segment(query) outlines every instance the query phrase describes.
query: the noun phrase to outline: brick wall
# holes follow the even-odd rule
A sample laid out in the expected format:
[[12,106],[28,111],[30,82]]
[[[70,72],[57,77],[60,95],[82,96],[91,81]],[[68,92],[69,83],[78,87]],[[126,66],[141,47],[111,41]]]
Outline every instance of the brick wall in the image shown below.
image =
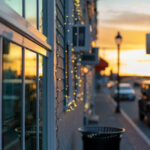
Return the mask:
[[65,52],[65,39],[64,24],[65,16],[64,12],[65,6],[65,0],[56,0],[56,53],[57,57],[56,72],[56,80],[57,78],[56,85],[56,132],[57,140],[56,138],[57,145],[57,149],[62,150],[80,150],[82,149],[81,138],[80,134],[77,131],[78,128],[82,126],[83,118],[83,102],[79,102],[77,107],[72,110],[69,112],[64,111],[64,106],[65,94],[64,96],[65,91],[65,87],[64,83],[65,79],[64,75],[65,71],[64,50]]

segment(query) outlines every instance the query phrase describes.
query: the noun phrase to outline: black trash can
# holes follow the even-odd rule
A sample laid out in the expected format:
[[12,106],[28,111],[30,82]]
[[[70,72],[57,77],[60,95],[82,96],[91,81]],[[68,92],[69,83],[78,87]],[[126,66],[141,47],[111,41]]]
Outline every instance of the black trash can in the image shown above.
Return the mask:
[[78,129],[82,134],[83,146],[83,150],[119,150],[120,148],[120,142],[122,135],[125,131],[125,129],[124,128],[120,129],[121,128],[105,127],[83,127]]

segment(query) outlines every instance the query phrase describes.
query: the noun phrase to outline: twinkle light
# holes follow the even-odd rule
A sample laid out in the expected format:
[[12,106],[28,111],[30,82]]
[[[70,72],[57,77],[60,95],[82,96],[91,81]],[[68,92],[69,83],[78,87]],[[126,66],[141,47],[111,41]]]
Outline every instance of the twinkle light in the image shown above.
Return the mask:
[[[81,63],[82,59],[80,57],[80,53],[76,54],[75,53],[73,58],[71,55],[72,60],[68,60],[71,61],[72,61],[73,66],[72,70],[65,70],[65,79],[68,80],[70,72],[73,75],[75,75],[75,79],[76,81],[74,85],[75,85],[77,89],[74,89],[72,93],[73,97],[73,99],[71,102],[70,100],[72,97],[68,95],[69,85],[66,85],[65,89],[65,93],[64,96],[67,101],[64,103],[67,103],[67,105],[65,109],[66,112],[74,111],[76,106],[78,106],[78,102],[83,101],[84,93],[80,90],[78,89],[82,88],[83,84],[82,85],[83,74],[81,71]],[[63,102],[59,100],[59,96],[58,96],[60,92],[64,92],[64,90],[61,89],[57,83],[56,85],[56,124],[56,131],[57,145],[57,150],[59,150],[60,145],[59,133],[59,129],[60,121],[63,119],[64,115],[60,115],[59,112],[60,112],[59,110],[62,103]],[[76,24],[77,23],[81,23],[81,17],[82,13],[81,9],[80,0],[72,0],[73,2],[74,7],[72,10],[73,14],[72,15],[72,20],[74,20]],[[66,33],[70,33],[71,32],[70,27],[72,24],[73,23],[68,21],[70,20],[69,17],[71,16],[66,15],[65,18],[63,25]],[[61,54],[61,50],[62,49],[58,48],[56,54],[57,59],[59,59],[59,58],[63,59],[65,57]],[[60,24],[56,24],[58,29],[62,30],[62,25]],[[68,49],[65,49],[65,55],[69,55],[70,58],[70,56],[68,52]],[[58,78],[57,77],[57,81],[64,81],[64,79]],[[57,42],[57,44],[61,44],[63,42],[59,40]],[[69,41],[71,43],[67,43],[72,47],[73,45],[73,43]],[[74,49],[75,48],[71,48],[71,52],[74,53]],[[57,61],[56,68],[59,67],[58,63]],[[55,73],[57,73],[57,69],[55,69]],[[57,35],[58,37],[61,37],[61,35]],[[56,11],[55,9],[55,13],[56,15]],[[61,38],[57,38],[59,39]],[[79,94],[79,90],[80,92]],[[77,36],[77,33],[76,34]]]
[[[71,103],[67,104],[67,110],[68,112],[75,109],[73,108],[76,107],[77,107],[77,102],[76,104],[77,100],[83,99],[82,98],[83,96],[80,92],[79,94],[77,88],[78,90],[82,85],[82,81],[80,76],[83,74],[78,75],[78,72],[81,65],[81,59],[79,56],[77,59],[76,54],[74,54],[74,56],[72,58],[72,64],[74,64],[74,68],[73,66],[72,70],[65,71],[65,79],[67,80],[69,79],[68,74],[69,76],[68,72],[71,72],[69,73],[74,74],[74,78],[76,79],[74,86],[75,85],[77,89],[75,89],[74,89],[72,94],[73,94],[76,99],[72,100]],[[73,2],[74,8],[72,9],[73,15],[72,13],[72,17],[75,21],[79,21],[81,17],[82,13],[81,15],[81,9],[80,0],[73,0]],[[64,24],[66,32],[70,32],[70,28],[69,26],[73,24],[70,22],[69,21],[69,16],[67,15],[65,16],[65,20]],[[67,93],[68,93],[69,87],[67,84],[65,88],[66,92]],[[65,97],[67,99],[69,98],[68,94],[66,94]],[[71,42],[68,44],[71,46],[73,46],[73,43]],[[65,52],[67,56],[68,51],[67,48],[65,51]],[[71,48],[72,53],[73,52],[75,51],[74,48]],[[58,53],[57,57],[61,57]],[[59,81],[63,79],[57,79]],[[61,27],[60,24],[59,27]],[[60,41],[57,42],[60,43]],[[80,55],[78,54],[77,54],[78,56]],[[77,32],[76,35],[77,37]]]
[[84,67],[82,69],[83,75],[85,72],[85,75],[88,71],[88,68]]

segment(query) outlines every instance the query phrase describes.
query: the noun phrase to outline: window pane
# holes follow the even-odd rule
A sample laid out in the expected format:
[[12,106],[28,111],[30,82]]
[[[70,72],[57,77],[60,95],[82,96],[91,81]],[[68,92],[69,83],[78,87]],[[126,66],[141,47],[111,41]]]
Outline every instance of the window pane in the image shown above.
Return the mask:
[[85,44],[85,27],[80,27],[79,30],[79,46],[84,46]]
[[43,32],[43,26],[42,22],[43,16],[43,0],[39,0],[39,31],[42,32]]
[[40,147],[40,150],[45,150],[47,145],[46,141],[48,140],[46,140],[47,134],[46,127],[47,121],[46,110],[47,112],[46,107],[46,102],[47,104],[46,99],[47,99],[46,96],[46,77],[47,79],[46,74],[46,58],[42,56],[39,55],[39,130],[40,134],[39,139],[40,139],[39,143]]
[[2,69],[3,74],[3,78],[2,105],[2,128],[3,146],[3,150],[13,150],[13,149],[17,150],[21,150],[21,138],[20,140],[21,134],[21,112],[22,86],[22,76],[21,72],[22,64],[22,48],[5,40],[4,39],[3,52],[3,64]]
[[7,4],[19,14],[22,16],[22,0],[5,0],[3,1],[7,3],[5,4]]
[[77,46],[77,27],[73,27],[73,45],[74,47]]
[[25,111],[26,109],[25,116],[25,128],[26,150],[36,150],[36,101],[37,93],[36,88],[37,90],[36,83],[36,54],[28,50],[25,50]]
[[42,150],[42,140],[43,132],[42,134],[43,126],[43,103],[42,105],[43,99],[42,98],[43,92],[43,88],[42,90],[43,86],[43,60],[42,56],[39,56],[39,118],[40,116],[39,121],[39,126],[40,130],[39,128],[40,134],[40,150]]
[[37,22],[36,13],[36,7],[37,5],[36,0],[26,0],[25,3],[25,12],[26,14],[25,15],[27,20],[36,28],[37,27],[37,23],[35,22]]

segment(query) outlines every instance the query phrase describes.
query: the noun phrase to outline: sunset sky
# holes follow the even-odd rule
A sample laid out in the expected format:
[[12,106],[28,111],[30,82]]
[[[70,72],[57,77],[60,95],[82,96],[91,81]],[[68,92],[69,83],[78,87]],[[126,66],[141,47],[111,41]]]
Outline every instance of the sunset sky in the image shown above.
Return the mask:
[[[150,33],[150,0],[125,0],[127,1],[119,0],[99,0],[98,3],[98,14],[99,12],[98,21],[99,21],[98,28],[99,33],[98,36],[98,40],[97,44],[100,48],[100,53],[101,57],[105,58],[108,62],[112,61],[111,62],[109,70],[112,69],[115,73],[117,69],[116,66],[116,59],[117,55],[116,50],[116,46],[114,41],[114,37],[115,37],[118,31],[120,31],[122,36],[123,36],[123,42],[121,46],[121,74],[140,75],[150,75],[150,71],[148,71],[147,67],[149,67],[150,69],[150,55],[146,55],[145,48],[146,38],[146,33]],[[140,66],[141,68],[137,67]]]

